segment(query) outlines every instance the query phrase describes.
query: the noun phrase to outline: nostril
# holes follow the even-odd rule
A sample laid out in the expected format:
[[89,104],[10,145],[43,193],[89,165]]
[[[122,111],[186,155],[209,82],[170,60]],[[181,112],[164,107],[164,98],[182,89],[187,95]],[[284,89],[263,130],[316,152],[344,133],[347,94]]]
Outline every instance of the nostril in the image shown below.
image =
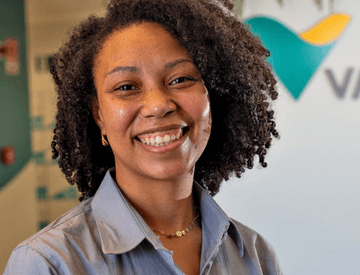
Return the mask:
[[141,115],[144,117],[162,117],[173,112],[177,109],[177,105],[171,100],[168,99],[166,100],[157,101],[153,99],[145,101],[141,111]]
[[170,110],[164,115],[170,114],[174,112],[174,110]]

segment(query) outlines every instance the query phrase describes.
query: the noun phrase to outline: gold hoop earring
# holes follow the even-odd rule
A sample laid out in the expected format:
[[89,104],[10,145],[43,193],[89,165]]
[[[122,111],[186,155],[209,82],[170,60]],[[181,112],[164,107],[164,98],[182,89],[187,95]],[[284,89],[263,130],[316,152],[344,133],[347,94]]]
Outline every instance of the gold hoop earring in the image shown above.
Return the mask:
[[104,135],[101,134],[102,138],[102,145],[104,146],[108,146],[109,144],[107,140],[106,140]]

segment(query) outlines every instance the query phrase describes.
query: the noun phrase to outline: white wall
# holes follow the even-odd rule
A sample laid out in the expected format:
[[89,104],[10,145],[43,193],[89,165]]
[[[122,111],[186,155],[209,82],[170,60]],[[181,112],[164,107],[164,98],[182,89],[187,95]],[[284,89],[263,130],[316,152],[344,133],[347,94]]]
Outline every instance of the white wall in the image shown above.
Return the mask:
[[[360,136],[360,96],[355,100],[352,96],[360,75],[360,3],[356,0],[334,1],[334,11],[350,14],[352,18],[347,28],[308,84],[299,100],[294,100],[280,80],[278,87],[280,95],[275,107],[277,123],[281,139],[275,142],[268,155],[268,168],[248,170],[241,179],[233,179],[223,185],[222,190],[215,198],[230,216],[246,224],[261,233],[271,242],[278,254],[284,273],[293,275],[308,274],[360,274],[360,178],[359,174]],[[324,2],[323,10],[319,10],[313,1],[285,0],[283,6],[278,5],[278,1],[260,0],[245,1],[243,13],[243,18],[261,15],[273,17],[297,33],[307,29],[329,14],[328,1]],[[343,80],[347,68],[354,68],[345,97],[338,99],[325,73],[325,69],[331,69],[339,85]]]

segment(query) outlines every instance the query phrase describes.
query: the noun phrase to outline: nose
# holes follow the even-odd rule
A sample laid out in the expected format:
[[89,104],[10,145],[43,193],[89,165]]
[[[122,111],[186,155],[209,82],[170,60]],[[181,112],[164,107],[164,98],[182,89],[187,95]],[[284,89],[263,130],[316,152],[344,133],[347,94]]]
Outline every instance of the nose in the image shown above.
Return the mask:
[[143,117],[163,117],[167,114],[172,112],[176,110],[177,106],[173,100],[170,92],[160,87],[155,87],[157,88],[152,88],[145,92],[142,105],[143,105],[140,112]]

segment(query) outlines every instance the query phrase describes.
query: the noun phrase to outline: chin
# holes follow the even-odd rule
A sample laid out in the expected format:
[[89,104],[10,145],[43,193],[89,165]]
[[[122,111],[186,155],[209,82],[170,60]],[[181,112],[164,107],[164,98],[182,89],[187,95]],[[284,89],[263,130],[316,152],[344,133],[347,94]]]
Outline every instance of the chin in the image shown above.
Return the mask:
[[163,168],[158,167],[153,169],[147,173],[147,177],[152,178],[157,180],[170,181],[178,180],[182,178],[187,177],[193,174],[193,169],[190,167],[174,167],[168,166],[166,167],[161,167]]

